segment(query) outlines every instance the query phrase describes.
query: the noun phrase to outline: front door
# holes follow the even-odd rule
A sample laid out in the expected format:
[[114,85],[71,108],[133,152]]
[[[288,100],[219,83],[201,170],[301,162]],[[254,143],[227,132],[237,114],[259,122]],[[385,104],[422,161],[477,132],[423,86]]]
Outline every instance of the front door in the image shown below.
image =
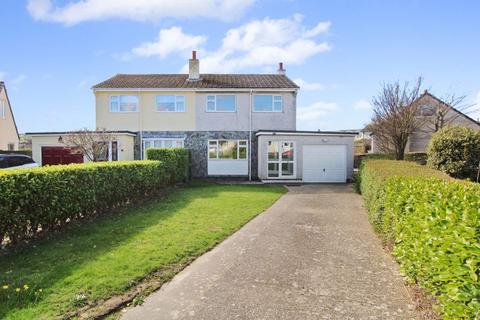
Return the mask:
[[291,141],[269,141],[267,151],[267,161],[268,179],[296,179],[296,156],[295,143]]

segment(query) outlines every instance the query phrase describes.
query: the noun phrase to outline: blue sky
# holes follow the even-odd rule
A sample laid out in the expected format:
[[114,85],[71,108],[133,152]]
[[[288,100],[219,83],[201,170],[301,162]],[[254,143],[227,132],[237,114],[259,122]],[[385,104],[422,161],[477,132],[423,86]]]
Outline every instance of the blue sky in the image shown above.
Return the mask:
[[199,51],[201,72],[274,73],[278,61],[284,61],[288,76],[303,86],[298,97],[298,129],[327,130],[361,128],[371,117],[369,101],[380,90],[382,82],[415,80],[419,75],[424,76],[424,86],[440,97],[453,93],[467,96],[467,103],[480,103],[480,1],[412,0],[371,1],[229,0],[188,0],[184,1],[156,0],[34,0],[28,1],[2,0],[0,14],[2,25],[0,57],[0,79],[5,80],[20,132],[70,130],[95,126],[94,98],[90,86],[117,73],[181,73],[192,48]]

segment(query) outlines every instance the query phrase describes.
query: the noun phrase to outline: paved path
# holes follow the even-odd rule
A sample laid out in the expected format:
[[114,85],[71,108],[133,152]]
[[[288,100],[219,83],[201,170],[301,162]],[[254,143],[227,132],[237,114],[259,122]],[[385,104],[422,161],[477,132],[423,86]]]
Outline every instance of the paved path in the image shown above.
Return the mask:
[[295,187],[290,187],[290,191],[266,211],[218,246],[198,259],[167,284],[146,299],[144,304],[129,310],[123,315],[124,319],[347,319],[414,319],[415,315],[395,263],[382,249],[369,224],[362,206],[362,200],[348,185],[306,185]]

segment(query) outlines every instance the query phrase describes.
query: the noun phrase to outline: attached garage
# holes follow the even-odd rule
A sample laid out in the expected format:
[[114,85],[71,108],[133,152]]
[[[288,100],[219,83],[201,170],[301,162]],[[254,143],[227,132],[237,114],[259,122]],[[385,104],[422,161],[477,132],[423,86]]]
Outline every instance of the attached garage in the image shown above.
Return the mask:
[[41,161],[42,165],[56,165],[63,164],[80,163],[84,163],[84,158],[82,154],[77,152],[77,151],[70,148],[58,146],[42,146],[41,149],[41,154],[42,159]]
[[353,178],[353,150],[354,132],[319,132],[297,131],[290,132],[284,131],[261,131],[257,133],[258,177],[263,181],[296,181],[310,183],[344,183]]

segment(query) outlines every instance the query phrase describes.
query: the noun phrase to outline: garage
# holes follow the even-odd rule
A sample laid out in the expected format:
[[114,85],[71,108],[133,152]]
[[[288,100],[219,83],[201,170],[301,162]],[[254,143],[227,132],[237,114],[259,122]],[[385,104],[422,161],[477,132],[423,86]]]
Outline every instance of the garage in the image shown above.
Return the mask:
[[80,163],[84,162],[83,154],[76,152],[70,148],[57,146],[43,146],[41,149],[41,154],[42,158],[41,165],[56,165],[63,164]]
[[292,182],[319,183],[344,183],[353,179],[353,161],[354,139],[356,132],[329,131],[260,131],[256,133],[257,139],[258,177],[261,181],[285,183]]
[[347,178],[346,153],[346,145],[305,145],[303,148],[303,181],[306,182],[337,183],[342,182],[346,182]]

